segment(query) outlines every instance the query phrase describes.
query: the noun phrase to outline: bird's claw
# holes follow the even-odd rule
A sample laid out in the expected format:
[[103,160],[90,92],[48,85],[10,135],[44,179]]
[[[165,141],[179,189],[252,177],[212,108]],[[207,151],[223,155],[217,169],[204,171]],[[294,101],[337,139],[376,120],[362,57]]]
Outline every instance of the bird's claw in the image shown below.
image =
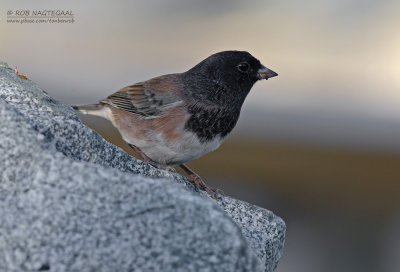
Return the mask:
[[175,168],[170,166],[158,165],[159,166],[155,166],[159,169],[164,170],[175,173],[177,172]]
[[170,166],[158,164],[154,162],[150,161],[144,161],[148,163],[154,167],[161,170],[164,170],[175,173],[177,172],[175,168]]
[[212,198],[216,199],[218,193],[219,194],[224,194],[222,190],[210,187],[206,185],[202,179],[197,175],[193,174],[187,179],[191,182],[198,188],[203,190],[207,192]]

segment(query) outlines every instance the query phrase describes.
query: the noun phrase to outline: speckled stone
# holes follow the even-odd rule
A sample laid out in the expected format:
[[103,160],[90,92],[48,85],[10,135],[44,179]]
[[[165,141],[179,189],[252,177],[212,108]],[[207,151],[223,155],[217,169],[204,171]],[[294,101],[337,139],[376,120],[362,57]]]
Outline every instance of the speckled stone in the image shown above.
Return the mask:
[[4,63],[0,63],[0,150],[3,158],[0,169],[0,271],[224,271],[274,271],[282,252],[285,232],[284,221],[265,209],[228,197],[221,197],[216,201],[211,199],[203,192],[198,192],[180,175],[158,170],[130,156],[81,123],[73,109],[51,98],[32,81],[20,78]]

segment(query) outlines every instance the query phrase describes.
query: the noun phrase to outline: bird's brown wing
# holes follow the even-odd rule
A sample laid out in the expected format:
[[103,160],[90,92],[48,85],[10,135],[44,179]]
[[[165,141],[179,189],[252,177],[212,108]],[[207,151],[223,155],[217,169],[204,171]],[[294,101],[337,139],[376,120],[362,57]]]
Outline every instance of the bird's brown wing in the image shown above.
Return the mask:
[[101,103],[108,104],[114,107],[125,111],[143,116],[147,118],[155,118],[161,116],[166,109],[176,106],[182,103],[182,100],[176,94],[176,90],[166,90],[164,89],[160,90],[152,88],[151,84],[145,83],[138,83],[121,89],[111,95],[105,99],[101,101]]

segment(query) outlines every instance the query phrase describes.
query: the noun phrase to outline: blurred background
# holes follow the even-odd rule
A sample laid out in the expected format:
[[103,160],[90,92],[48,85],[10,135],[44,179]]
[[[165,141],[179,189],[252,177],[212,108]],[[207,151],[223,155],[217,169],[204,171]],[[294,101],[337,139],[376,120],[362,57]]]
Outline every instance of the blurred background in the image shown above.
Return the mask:
[[[279,77],[257,83],[246,100],[239,122],[233,133],[219,149],[189,164],[212,186],[223,189],[225,193],[271,210],[284,219],[287,225],[286,245],[277,272],[342,271],[400,271],[400,2],[396,0],[373,1],[369,0],[237,1],[196,1],[192,0],[124,1],[87,0],[55,1],[0,0],[0,58],[11,66],[15,66],[55,98],[65,103],[78,104],[93,103],[124,86],[163,74],[185,71],[213,53],[232,49],[249,51],[266,66],[279,73]],[[7,10],[72,10],[75,23],[7,23]],[[83,121],[98,131],[108,140],[128,150],[109,123],[98,118],[81,117]]]

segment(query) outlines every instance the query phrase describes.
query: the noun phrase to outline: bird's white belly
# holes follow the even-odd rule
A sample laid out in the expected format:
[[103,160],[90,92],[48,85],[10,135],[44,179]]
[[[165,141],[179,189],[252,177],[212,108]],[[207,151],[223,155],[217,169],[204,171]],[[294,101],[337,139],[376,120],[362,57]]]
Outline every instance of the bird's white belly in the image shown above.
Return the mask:
[[156,134],[152,136],[152,141],[146,141],[124,137],[124,140],[138,147],[150,158],[157,163],[169,165],[178,165],[198,158],[205,154],[218,148],[223,140],[220,136],[217,136],[212,140],[205,142],[200,142],[198,137],[193,132],[185,131],[181,137],[175,141],[167,141],[162,133]]

